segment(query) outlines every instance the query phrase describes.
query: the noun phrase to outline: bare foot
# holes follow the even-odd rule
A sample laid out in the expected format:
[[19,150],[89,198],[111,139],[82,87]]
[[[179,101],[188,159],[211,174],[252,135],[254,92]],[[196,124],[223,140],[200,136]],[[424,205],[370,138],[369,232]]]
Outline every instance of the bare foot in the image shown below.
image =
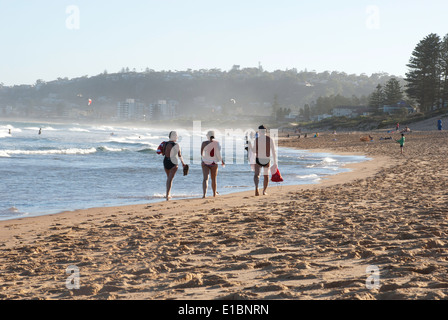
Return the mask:
[[257,188],[255,191],[255,196],[259,196],[259,192]]

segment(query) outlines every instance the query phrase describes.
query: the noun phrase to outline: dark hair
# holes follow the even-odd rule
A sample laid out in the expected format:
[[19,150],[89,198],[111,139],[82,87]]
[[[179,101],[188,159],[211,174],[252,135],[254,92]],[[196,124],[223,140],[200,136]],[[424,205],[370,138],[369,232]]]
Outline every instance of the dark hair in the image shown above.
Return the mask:
[[260,129],[265,129],[267,128],[263,125],[261,125],[257,128]]
[[210,139],[211,140],[216,138],[214,136],[210,136],[209,140]]

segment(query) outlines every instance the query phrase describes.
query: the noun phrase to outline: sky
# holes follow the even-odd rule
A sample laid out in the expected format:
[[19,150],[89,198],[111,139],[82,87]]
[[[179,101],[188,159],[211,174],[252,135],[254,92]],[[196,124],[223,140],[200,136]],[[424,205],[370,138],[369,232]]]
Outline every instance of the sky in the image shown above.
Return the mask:
[[0,67],[0,83],[7,85],[33,84],[38,80],[51,81],[60,78],[90,77],[104,72],[115,73],[126,67],[140,72],[146,69],[179,71],[217,68],[226,71],[239,64],[241,68],[258,67],[259,62],[266,71],[293,69],[321,72],[334,71],[356,74],[385,72],[397,76],[404,76],[413,50],[420,40],[433,32],[442,37],[448,34],[448,1],[444,0],[312,0],[268,0],[126,0],[0,0],[0,28],[1,32]]

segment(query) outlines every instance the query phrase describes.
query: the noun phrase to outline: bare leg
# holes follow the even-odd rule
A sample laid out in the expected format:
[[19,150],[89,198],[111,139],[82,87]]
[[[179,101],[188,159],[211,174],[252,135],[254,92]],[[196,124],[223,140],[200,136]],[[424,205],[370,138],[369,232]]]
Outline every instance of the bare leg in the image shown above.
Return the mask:
[[212,184],[213,196],[216,197],[217,193],[217,181],[218,165],[217,165],[212,168],[211,169],[211,176]]
[[269,175],[264,175],[264,179],[263,183],[264,181],[263,191],[263,195],[267,195],[266,191],[268,186],[269,180]]
[[203,198],[207,197],[206,196],[207,191],[208,187],[209,172],[210,172],[209,168],[203,164],[202,163],[203,179]]
[[260,168],[262,167],[257,164],[255,164],[254,172],[254,176],[255,192],[255,196],[259,196],[259,192],[258,187],[260,175]]
[[171,191],[173,179],[177,171],[178,167],[176,166],[169,170],[164,169],[167,175],[166,190],[166,200],[168,201],[171,197],[170,193]]

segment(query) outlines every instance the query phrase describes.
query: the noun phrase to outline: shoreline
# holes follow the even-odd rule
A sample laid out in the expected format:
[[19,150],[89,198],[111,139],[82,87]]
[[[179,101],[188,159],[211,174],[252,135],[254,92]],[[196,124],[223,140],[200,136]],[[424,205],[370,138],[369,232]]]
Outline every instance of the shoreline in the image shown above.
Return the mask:
[[[151,202],[147,202],[139,204],[128,204],[113,206],[95,207],[97,206],[81,209],[77,208],[59,211],[59,212],[35,214],[29,216],[11,217],[0,221],[0,228],[2,222],[14,221],[23,219],[38,218],[44,216],[52,216],[62,214],[68,214],[72,212],[84,211],[101,208],[123,208],[135,206],[142,206],[159,203],[167,203],[163,198]],[[321,177],[318,183],[311,183],[292,185],[275,185],[271,180],[270,183],[269,188],[289,188],[315,186],[319,186],[328,180],[337,179],[337,176],[344,174],[348,174],[352,171],[347,172],[340,172],[335,174],[331,174]],[[338,156],[365,156],[365,155],[359,152],[356,153],[352,152],[340,152],[336,153],[329,149],[318,149],[306,150],[298,149],[300,150],[315,153],[327,153]],[[366,156],[367,159],[358,163],[352,163],[343,165],[339,168],[346,168],[350,170],[358,168],[358,165],[374,160]],[[220,197],[232,194],[237,194],[251,192],[253,191],[237,191],[220,195]],[[173,201],[192,200],[197,198],[181,198],[177,200],[169,200]],[[260,181],[261,187],[263,178],[261,176]],[[254,174],[251,171],[250,174]],[[202,199],[201,197],[196,199]]]
[[[336,154],[360,152],[373,160],[347,165],[351,171],[328,176],[317,184],[290,186],[269,186],[267,196],[255,197],[253,191],[240,192],[216,197],[175,200],[147,204],[73,211],[51,215],[0,221],[0,269],[0,299],[34,299],[66,300],[141,299],[168,300],[254,299],[331,300],[446,299],[448,295],[446,276],[448,265],[447,219],[448,189],[448,135],[436,132],[409,135],[403,156],[393,141],[379,141],[380,133],[372,133],[375,139],[372,143],[360,142],[358,135],[323,135],[317,139],[285,139],[280,145]],[[67,266],[80,267],[80,289],[71,290],[65,287]],[[366,286],[366,269],[369,265],[379,267],[380,285],[371,289]]]
[[[60,212],[26,217],[14,218],[0,221],[0,243],[3,243],[3,247],[7,247],[12,246],[11,237],[16,237],[17,233],[26,232],[39,231],[44,231],[52,225],[54,221],[65,220],[73,220],[70,222],[78,224],[85,222],[92,216],[105,218],[112,215],[116,215],[117,212],[130,212],[143,211],[147,208],[152,207],[151,211],[158,210],[165,211],[165,206],[184,204],[191,206],[199,205],[203,202],[217,201],[236,202],[241,199],[251,200],[256,202],[280,196],[285,193],[296,191],[320,189],[349,182],[358,179],[366,178],[375,174],[379,171],[380,167],[383,168],[391,163],[389,157],[377,156],[358,163],[347,164],[341,167],[350,169],[350,171],[324,176],[318,183],[312,184],[286,185],[274,185],[271,180],[266,197],[262,195],[256,197],[253,191],[241,191],[220,195],[216,198],[209,196],[205,199],[199,198],[190,198],[166,201],[164,200],[140,204],[104,207],[95,207],[84,209],[65,210]],[[329,149],[313,149],[312,152],[329,153],[336,155],[355,155],[349,152],[340,152],[336,153]],[[5,232],[10,226],[14,226],[13,231]],[[259,183],[262,184],[262,176]],[[363,155],[359,152],[357,155]]]
[[[92,207],[82,208],[63,209],[59,211],[55,212],[57,210],[47,213],[43,212],[27,213],[17,217],[6,217],[6,219],[0,219],[0,222],[5,221],[9,221],[21,219],[36,218],[42,216],[59,214],[62,213],[86,210],[100,208],[118,207],[122,207],[138,205],[144,205],[162,202],[165,202],[164,196],[159,199],[156,199],[134,204],[124,204],[105,206],[97,206],[93,205]],[[361,153],[349,152],[340,152],[336,153],[329,149],[321,149],[305,150],[292,147],[286,147],[290,149],[294,149],[306,152],[313,153],[328,153],[332,155],[339,156],[365,156]],[[331,176],[337,175],[344,172],[340,172],[335,174],[330,174],[320,177],[318,184],[319,184],[324,180]],[[292,186],[301,186],[314,185],[317,183],[306,183],[302,184],[291,184],[283,187]],[[186,198],[181,197],[181,198],[171,201],[177,201],[191,199],[195,199],[194,197],[190,197]],[[221,194],[223,195],[235,193],[239,193],[248,191],[249,190],[244,191],[237,191]],[[351,164],[346,165],[344,164],[338,167],[341,168],[349,168]],[[275,187],[274,183],[270,181],[270,187]],[[361,162],[370,161],[368,157]],[[252,171],[247,174],[252,175],[253,173]]]
[[[15,231],[21,226],[29,233],[29,229],[24,226],[28,225],[35,227],[39,225],[42,231],[45,227],[49,227],[53,220],[64,219],[76,217],[72,223],[80,223],[79,219],[87,220],[92,215],[98,215],[98,213],[105,211],[105,216],[114,214],[116,212],[143,210],[148,207],[155,207],[153,211],[157,209],[163,210],[164,205],[193,202],[210,201],[221,199],[226,200],[244,199],[252,198],[257,201],[268,197],[279,196],[283,193],[294,191],[318,189],[324,188],[371,176],[378,172],[380,167],[384,167],[391,163],[389,157],[377,156],[358,163],[352,163],[342,166],[342,168],[348,168],[350,171],[324,176],[319,182],[314,184],[283,185],[273,185],[272,180],[270,183],[267,196],[261,195],[255,198],[254,191],[241,191],[219,195],[216,199],[210,196],[204,199],[200,198],[190,198],[168,201],[164,200],[139,204],[127,205],[119,206],[95,207],[84,209],[65,210],[59,212],[26,217],[14,218],[4,220],[0,220],[0,230],[6,228],[13,223]],[[323,153],[330,153],[336,155],[364,155],[361,153],[340,152],[335,153],[332,149],[313,149],[304,151]],[[0,243],[6,244],[8,239],[15,234],[2,231],[0,234]],[[262,184],[262,176],[259,183]]]

